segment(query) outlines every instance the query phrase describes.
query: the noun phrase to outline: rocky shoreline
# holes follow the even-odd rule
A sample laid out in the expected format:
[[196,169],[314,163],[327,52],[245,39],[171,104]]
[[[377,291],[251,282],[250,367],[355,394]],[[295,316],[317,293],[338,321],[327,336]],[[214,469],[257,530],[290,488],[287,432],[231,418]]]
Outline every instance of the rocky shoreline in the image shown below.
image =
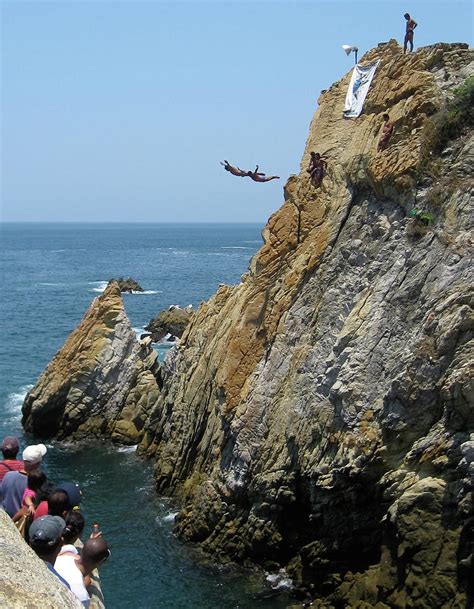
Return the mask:
[[[26,429],[50,438],[103,436],[127,443],[139,443],[139,453],[154,460],[157,492],[175,495],[183,505],[175,526],[182,539],[198,543],[218,560],[260,565],[272,571],[285,568],[302,596],[310,595],[314,607],[407,608],[462,607],[473,600],[474,486],[473,287],[472,242],[472,163],[474,152],[472,126],[443,148],[436,139],[446,106],[473,71],[474,55],[464,44],[437,44],[405,56],[394,40],[367,53],[361,62],[381,60],[362,114],[357,120],[344,120],[341,114],[350,74],[321,95],[298,174],[287,180],[284,205],[271,217],[263,232],[264,242],[239,286],[223,286],[193,314],[177,345],[160,368],[150,347],[137,342],[125,313],[117,284],[112,283],[92,307],[24,401],[23,420]],[[306,172],[311,150],[328,153],[328,172],[319,191],[311,187]],[[383,113],[388,110],[396,132],[386,151],[375,153]],[[435,220],[423,224],[409,213],[416,208]]]

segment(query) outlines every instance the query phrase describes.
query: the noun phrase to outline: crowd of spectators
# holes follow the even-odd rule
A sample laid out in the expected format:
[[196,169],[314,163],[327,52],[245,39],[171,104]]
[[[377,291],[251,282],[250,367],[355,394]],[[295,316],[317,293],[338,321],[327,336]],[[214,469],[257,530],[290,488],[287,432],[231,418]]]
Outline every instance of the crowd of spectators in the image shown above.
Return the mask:
[[47,452],[46,445],[40,444],[27,446],[22,452],[22,460],[18,460],[19,442],[16,437],[5,437],[0,448],[4,457],[0,464],[0,506],[12,519],[22,536],[51,572],[80,600],[84,607],[90,607],[90,596],[87,588],[91,585],[91,573],[105,562],[111,554],[107,543],[95,524],[89,538],[83,544],[81,539],[85,526],[85,519],[80,510],[82,495],[79,485],[73,482],[63,482],[54,485],[47,477],[42,468],[43,459]]

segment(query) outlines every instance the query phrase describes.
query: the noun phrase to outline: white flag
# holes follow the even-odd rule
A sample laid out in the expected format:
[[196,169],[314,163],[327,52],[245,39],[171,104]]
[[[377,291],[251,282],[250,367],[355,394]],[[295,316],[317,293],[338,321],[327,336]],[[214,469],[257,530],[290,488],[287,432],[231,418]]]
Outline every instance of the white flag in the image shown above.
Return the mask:
[[347,92],[343,114],[347,118],[354,118],[359,116],[362,111],[363,105],[372,80],[379,62],[378,60],[377,62],[364,66],[357,64],[354,68]]

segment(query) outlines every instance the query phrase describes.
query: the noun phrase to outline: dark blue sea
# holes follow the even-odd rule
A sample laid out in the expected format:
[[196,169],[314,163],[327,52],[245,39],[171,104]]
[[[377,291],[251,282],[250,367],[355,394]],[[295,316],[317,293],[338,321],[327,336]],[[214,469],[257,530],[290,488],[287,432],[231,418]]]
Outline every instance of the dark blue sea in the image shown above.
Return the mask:
[[[1,268],[0,333],[0,436],[18,435],[23,445],[36,439],[23,435],[20,424],[22,399],[72,330],[77,326],[94,297],[98,296],[112,276],[134,277],[145,290],[144,294],[124,295],[124,302],[133,327],[139,332],[156,313],[172,304],[197,306],[213,294],[220,283],[236,284],[247,269],[249,261],[261,244],[261,226],[252,224],[1,224],[0,228]],[[112,549],[112,557],[100,571],[107,609],[267,609],[287,606],[287,597],[276,593],[272,586],[286,586],[283,576],[258,574],[213,564],[202,557],[196,549],[179,541],[172,532],[177,507],[170,498],[157,496],[154,491],[151,465],[138,459],[132,449],[97,443],[78,445],[49,443],[45,463],[48,476],[54,481],[73,480],[80,483],[84,492],[83,509],[88,525],[97,520]]]

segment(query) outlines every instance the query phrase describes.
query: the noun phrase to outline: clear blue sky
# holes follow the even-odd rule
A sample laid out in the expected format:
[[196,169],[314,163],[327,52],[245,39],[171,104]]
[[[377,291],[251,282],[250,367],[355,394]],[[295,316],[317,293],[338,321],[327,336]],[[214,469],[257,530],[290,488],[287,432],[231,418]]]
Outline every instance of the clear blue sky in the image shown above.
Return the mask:
[[[194,2],[88,1],[60,0],[56,2],[2,0],[2,192],[2,220],[7,221],[263,221],[281,205],[283,183],[298,167],[319,92],[341,77],[351,66],[353,59],[347,58],[339,46],[343,43],[357,44],[362,52],[390,38],[404,39],[404,13],[408,11],[420,24],[414,35],[416,47],[439,42],[472,42],[472,2],[426,0],[357,2],[353,1]],[[247,169],[259,163],[263,171],[280,175],[283,179],[262,185],[228,175],[218,163],[224,158]]]

